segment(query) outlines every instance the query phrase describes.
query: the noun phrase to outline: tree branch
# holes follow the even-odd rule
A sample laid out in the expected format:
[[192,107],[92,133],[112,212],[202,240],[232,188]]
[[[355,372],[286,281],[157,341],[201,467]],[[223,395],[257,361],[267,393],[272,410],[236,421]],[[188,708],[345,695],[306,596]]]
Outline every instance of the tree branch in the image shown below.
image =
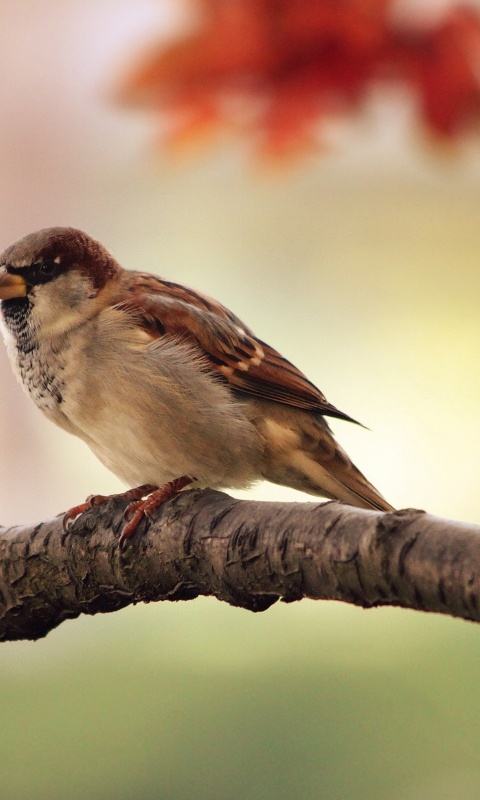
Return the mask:
[[129,547],[122,553],[117,545],[125,503],[113,500],[82,515],[68,532],[63,531],[61,516],[30,527],[0,528],[0,640],[41,638],[65,619],[114,610],[139,601],[188,600],[200,595],[212,595],[231,604],[260,612],[280,599],[287,602],[304,598],[341,600],[365,607],[390,605],[448,614],[480,622],[480,526],[452,522],[412,509],[383,514],[334,503],[277,503],[241,501],[212,490],[194,490],[182,493],[159,509],[155,522],[143,521]]

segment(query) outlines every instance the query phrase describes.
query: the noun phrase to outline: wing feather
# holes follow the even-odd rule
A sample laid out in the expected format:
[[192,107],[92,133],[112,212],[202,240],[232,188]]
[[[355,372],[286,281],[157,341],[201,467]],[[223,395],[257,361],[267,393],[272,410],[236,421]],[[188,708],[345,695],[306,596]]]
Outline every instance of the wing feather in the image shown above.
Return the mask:
[[141,278],[134,286],[129,299],[118,304],[116,308],[135,317],[153,339],[166,335],[194,343],[202,352],[213,372],[222,375],[233,389],[255,397],[269,400],[315,413],[351,421],[356,421],[330,404],[322,392],[309,381],[303,373],[274,349],[254,336],[251,330],[226,308],[214,300],[193,290],[148,274],[136,273]]

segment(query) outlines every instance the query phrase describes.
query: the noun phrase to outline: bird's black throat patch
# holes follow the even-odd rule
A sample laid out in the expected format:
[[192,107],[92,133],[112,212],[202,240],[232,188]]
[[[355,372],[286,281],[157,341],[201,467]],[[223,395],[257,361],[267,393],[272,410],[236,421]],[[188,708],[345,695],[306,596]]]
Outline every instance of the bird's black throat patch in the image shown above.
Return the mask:
[[21,379],[36,405],[47,413],[62,403],[63,397],[63,364],[54,366],[52,361],[59,353],[52,348],[40,345],[35,327],[31,319],[32,303],[28,297],[21,297],[2,301],[0,305],[5,324],[14,340],[16,348],[16,360]]
[[2,316],[8,329],[16,339],[19,349],[23,349],[21,346],[25,339],[31,339],[31,333],[29,324],[31,311],[33,306],[28,296],[4,300],[0,303]]

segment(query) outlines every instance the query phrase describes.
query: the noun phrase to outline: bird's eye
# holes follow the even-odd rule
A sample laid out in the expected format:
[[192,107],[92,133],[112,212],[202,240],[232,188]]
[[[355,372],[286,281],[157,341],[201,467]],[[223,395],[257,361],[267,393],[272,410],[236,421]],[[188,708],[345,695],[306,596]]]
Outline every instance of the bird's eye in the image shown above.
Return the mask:
[[46,277],[53,276],[56,270],[57,264],[52,260],[45,260],[40,265],[39,270],[42,275]]

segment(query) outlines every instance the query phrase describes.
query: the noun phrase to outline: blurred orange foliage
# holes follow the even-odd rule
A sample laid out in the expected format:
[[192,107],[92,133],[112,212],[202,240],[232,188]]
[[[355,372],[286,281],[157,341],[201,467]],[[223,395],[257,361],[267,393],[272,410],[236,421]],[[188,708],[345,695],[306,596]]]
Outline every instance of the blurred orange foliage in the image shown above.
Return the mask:
[[175,144],[224,126],[255,131],[262,150],[278,157],[320,142],[318,122],[328,117],[358,111],[372,82],[403,82],[416,93],[421,123],[430,131],[447,140],[455,138],[475,122],[480,108],[480,14],[471,6],[455,6],[433,21],[420,14],[399,16],[398,5],[389,0],[190,0],[198,22],[196,30],[166,45],[160,45],[144,57],[123,81],[121,100],[161,110],[171,125],[170,141]]

